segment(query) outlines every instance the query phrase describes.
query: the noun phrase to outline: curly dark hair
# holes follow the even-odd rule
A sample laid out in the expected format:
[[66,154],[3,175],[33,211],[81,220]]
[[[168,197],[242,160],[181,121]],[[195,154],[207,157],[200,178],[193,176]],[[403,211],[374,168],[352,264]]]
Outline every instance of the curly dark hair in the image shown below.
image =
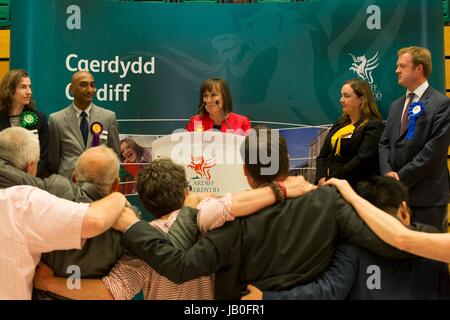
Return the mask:
[[[19,69],[13,69],[5,74],[0,84],[0,111],[4,114],[8,115],[11,109],[12,105],[12,97],[15,93],[18,86],[23,78],[29,78],[29,74],[25,70]],[[35,111],[35,102],[31,99],[29,105],[26,106],[28,110]]]
[[142,172],[137,175],[137,190],[139,197],[145,208],[158,218],[182,207],[185,199],[185,192],[188,186],[185,171],[183,167],[174,163],[169,159],[158,159],[152,161],[150,164],[145,166]]

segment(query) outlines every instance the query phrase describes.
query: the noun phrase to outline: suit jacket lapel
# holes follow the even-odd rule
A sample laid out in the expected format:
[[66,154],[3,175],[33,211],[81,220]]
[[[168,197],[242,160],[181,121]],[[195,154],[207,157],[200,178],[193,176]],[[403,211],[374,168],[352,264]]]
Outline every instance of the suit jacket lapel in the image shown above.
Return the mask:
[[424,109],[432,93],[432,89],[431,86],[427,86],[429,87],[427,88],[422,96],[419,101],[424,103]]
[[68,126],[79,143],[84,151],[85,147],[83,139],[76,114],[73,105],[70,105],[66,110],[65,114],[65,118],[64,118]]
[[2,113],[0,113],[0,126],[1,130],[2,130],[6,128],[11,127],[10,120],[9,122],[9,117],[5,115]]

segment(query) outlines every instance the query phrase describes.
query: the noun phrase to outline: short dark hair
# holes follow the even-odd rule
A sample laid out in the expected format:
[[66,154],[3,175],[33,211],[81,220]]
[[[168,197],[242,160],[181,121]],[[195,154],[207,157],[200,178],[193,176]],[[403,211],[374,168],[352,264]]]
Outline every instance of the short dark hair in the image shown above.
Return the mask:
[[[208,79],[204,80],[200,88],[199,95],[198,110],[203,106],[203,94],[207,91],[213,91],[216,87],[220,90],[223,100],[223,111],[226,115],[232,112],[233,104],[231,92],[228,85],[225,80],[218,78],[214,78],[212,79]],[[203,110],[199,113],[203,116],[205,109],[201,109]]]
[[[241,154],[243,157],[245,165],[250,176],[260,184],[269,183],[277,179],[281,179],[287,177],[289,172],[289,160],[287,144],[283,136],[267,127],[258,126],[250,131],[241,147]],[[263,171],[275,164],[270,161],[268,162],[261,158],[262,154],[278,162],[278,168],[271,174],[265,174]]]
[[164,215],[174,211],[182,207],[185,199],[185,192],[188,185],[184,168],[174,163],[169,159],[158,159],[152,161],[150,164],[145,166],[142,172],[138,174],[136,187],[139,197],[145,208],[158,218]]
[[408,204],[408,190],[400,181],[388,176],[374,176],[357,184],[357,191],[360,196],[367,200],[380,209],[389,213],[394,216],[404,200]]

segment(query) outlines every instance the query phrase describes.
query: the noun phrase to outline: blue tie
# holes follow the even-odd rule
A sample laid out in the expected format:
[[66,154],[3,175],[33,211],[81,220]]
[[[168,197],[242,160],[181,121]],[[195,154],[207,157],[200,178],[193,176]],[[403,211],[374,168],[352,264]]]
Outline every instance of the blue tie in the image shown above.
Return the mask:
[[84,111],[83,111],[80,116],[81,116],[81,120],[80,125],[81,134],[82,134],[85,146],[87,145],[88,131],[88,122],[86,118],[87,117],[87,113]]

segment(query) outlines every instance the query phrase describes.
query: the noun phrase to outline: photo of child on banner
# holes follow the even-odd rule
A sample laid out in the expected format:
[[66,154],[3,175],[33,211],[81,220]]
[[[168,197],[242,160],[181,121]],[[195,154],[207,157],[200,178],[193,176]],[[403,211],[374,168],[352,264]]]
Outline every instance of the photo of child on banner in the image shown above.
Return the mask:
[[120,170],[120,180],[119,191],[125,195],[136,194],[136,179],[137,175],[147,163],[151,162],[151,143],[157,138],[154,136],[124,135],[120,135],[121,140],[120,145],[121,156],[120,159],[121,163]]

